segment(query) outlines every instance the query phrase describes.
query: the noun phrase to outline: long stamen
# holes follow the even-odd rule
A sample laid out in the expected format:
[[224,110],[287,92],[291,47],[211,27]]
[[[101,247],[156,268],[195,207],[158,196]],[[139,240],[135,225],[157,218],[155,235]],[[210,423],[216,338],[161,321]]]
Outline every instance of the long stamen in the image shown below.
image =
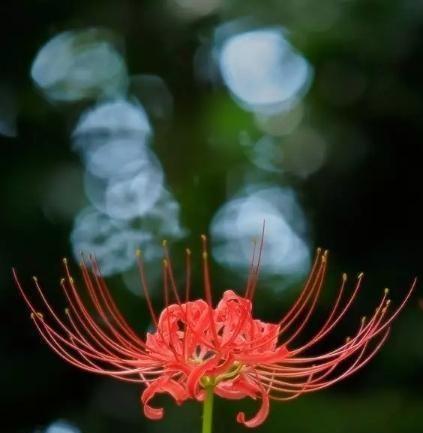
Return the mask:
[[264,219],[263,223],[259,249],[258,257],[256,266],[254,271],[252,274],[252,281],[251,283],[249,292],[248,297],[250,300],[253,300],[255,293],[256,288],[259,274],[259,272],[261,261],[263,250],[264,243],[265,221]]
[[295,302],[288,312],[284,316],[279,323],[282,327],[288,320],[290,320],[292,315],[300,308],[300,304],[304,301],[304,297],[308,294],[309,288],[313,286],[313,282],[316,276],[320,269],[321,265],[321,253],[322,251],[319,247],[316,251],[316,255],[313,264],[312,268],[303,289]]
[[[102,277],[98,263],[95,256],[91,255],[90,258],[91,262],[92,272],[95,277],[95,280],[97,284],[97,289],[103,301],[108,313],[124,334],[128,338],[138,347],[144,347],[144,344],[139,336],[134,331],[125,319],[116,304],[108,289],[103,277]],[[89,274],[85,260],[84,255],[82,257],[82,262],[81,271],[85,271]]]
[[207,246],[207,238],[205,234],[201,235],[202,245],[202,252],[203,270],[204,286],[206,301],[208,305],[209,315],[212,333],[214,338],[215,344],[217,345],[219,344],[217,336],[216,324],[213,315],[213,307],[212,300],[211,285],[209,268]]
[[174,275],[171,261],[167,245],[167,241],[163,240],[162,244],[164,252],[166,263],[167,263],[166,268],[167,269],[171,287],[172,290],[176,300],[178,304],[182,304],[181,303],[177,288]]
[[190,298],[191,278],[191,250],[187,248],[185,251],[186,257],[186,274],[185,295],[185,300],[186,304],[188,302]]
[[[92,304],[102,320],[115,339],[125,347],[129,348],[132,350],[136,351],[145,347],[140,340],[133,344],[125,329],[123,327],[123,335],[119,330],[109,319],[108,315],[114,317],[112,311],[108,308],[108,304],[101,289],[101,284],[97,272],[93,272],[95,284],[88,284],[87,287],[89,296]],[[118,321],[114,320],[120,329],[121,327]],[[82,262],[81,267],[84,273],[84,264]],[[106,306],[107,312],[103,306],[104,304]],[[65,266],[67,267],[67,262],[65,262]],[[97,294],[100,293],[100,298]],[[86,267],[85,271],[87,271]]]
[[249,270],[246,285],[244,296],[245,298],[249,298],[250,296],[251,284],[252,284],[254,269],[255,271],[255,259],[257,244],[257,240],[253,238],[253,248],[251,260],[249,268]]
[[146,300],[148,309],[152,320],[157,329],[158,323],[157,316],[153,307],[151,299],[148,288],[142,257],[142,253],[139,248],[136,252],[136,260],[139,273],[141,281],[141,285],[143,290],[144,296]]

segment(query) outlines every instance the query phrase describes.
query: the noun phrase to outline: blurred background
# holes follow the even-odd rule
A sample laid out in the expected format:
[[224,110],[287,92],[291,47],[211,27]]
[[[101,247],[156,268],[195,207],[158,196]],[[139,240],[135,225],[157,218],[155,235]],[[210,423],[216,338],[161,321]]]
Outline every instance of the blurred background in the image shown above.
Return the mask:
[[[347,317],[326,342],[332,348],[354,330],[362,314],[371,313],[385,286],[391,288],[394,303],[402,299],[414,275],[421,274],[423,229],[422,193],[423,83],[423,3],[417,0],[143,0],[54,2],[44,0],[0,4],[0,198],[0,309],[1,431],[7,433],[199,432],[201,407],[193,402],[178,408],[166,397],[159,398],[167,410],[163,421],[150,422],[141,415],[138,387],[84,373],[66,364],[41,343],[10,276],[14,265],[28,290],[32,290],[31,276],[37,274],[59,312],[66,306],[59,290],[62,256],[70,257],[75,273],[80,251],[95,253],[119,306],[140,334],[151,325],[135,268],[134,251],[142,247],[155,304],[161,303],[161,239],[168,239],[178,277],[184,280],[183,250],[187,246],[193,250],[195,296],[200,296],[199,235],[206,232],[210,237],[214,294],[216,299],[225,288],[243,289],[254,237],[260,236],[262,221],[266,220],[265,248],[255,310],[264,320],[278,320],[301,289],[316,247],[330,248],[331,261],[327,285],[309,332],[322,321],[334,298],[342,273],[367,273],[361,297]],[[423,311],[418,305],[419,287],[381,353],[357,375],[334,387],[285,404],[273,403],[269,419],[256,432],[324,433],[414,433],[422,430]],[[252,413],[257,404],[248,401],[230,402],[218,400],[215,433],[246,431],[234,420],[238,409]]]

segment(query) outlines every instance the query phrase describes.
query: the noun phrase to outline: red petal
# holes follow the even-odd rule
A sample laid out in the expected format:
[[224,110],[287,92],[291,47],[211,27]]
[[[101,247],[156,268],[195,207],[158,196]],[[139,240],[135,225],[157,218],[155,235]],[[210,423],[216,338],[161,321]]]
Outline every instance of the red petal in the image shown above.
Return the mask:
[[192,370],[187,379],[187,389],[190,395],[195,398],[198,393],[199,382],[206,372],[212,369],[216,366],[219,361],[217,357],[210,359]]
[[263,423],[267,417],[269,412],[269,398],[267,392],[262,388],[261,397],[262,402],[258,411],[254,417],[248,420],[245,419],[245,413],[240,411],[237,415],[237,422],[243,424],[247,427],[252,428],[256,427]]
[[143,406],[145,416],[150,419],[157,420],[162,418],[164,412],[163,408],[156,408],[152,407],[148,404],[152,398],[153,399],[156,394],[161,393],[167,393],[173,397],[177,404],[181,404],[184,400],[188,398],[188,395],[185,389],[182,385],[168,377],[163,377],[158,379],[153,382],[146,388],[142,394],[141,399]]

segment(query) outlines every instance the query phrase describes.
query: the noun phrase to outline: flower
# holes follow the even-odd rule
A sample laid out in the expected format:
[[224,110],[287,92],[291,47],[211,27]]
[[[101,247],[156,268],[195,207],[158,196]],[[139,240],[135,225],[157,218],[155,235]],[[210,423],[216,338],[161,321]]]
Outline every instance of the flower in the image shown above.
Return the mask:
[[[257,281],[263,241],[257,255],[254,251],[244,295],[240,295],[231,290],[226,290],[217,305],[213,307],[207,252],[206,237],[203,235],[203,270],[205,299],[190,301],[190,250],[186,256],[187,275],[184,301],[177,289],[167,248],[164,243],[165,258],[163,265],[165,307],[158,317],[155,311],[149,294],[140,252],[137,261],[146,301],[154,326],[154,331],[148,332],[144,339],[135,333],[118,309],[109,292],[94,257],[83,259],[80,265],[85,288],[89,296],[91,308],[84,302],[71,275],[66,258],[64,262],[66,277],[60,282],[69,305],[65,312],[66,319],[59,317],[47,299],[38,281],[34,276],[35,286],[43,306],[42,314],[23,289],[14,271],[15,281],[31,312],[31,317],[40,334],[53,351],[71,364],[84,370],[126,381],[145,385],[141,399],[145,415],[151,419],[161,419],[164,409],[152,406],[151,401],[158,393],[168,393],[179,404],[188,399],[205,400],[210,392],[226,399],[241,399],[247,397],[260,400],[260,407],[257,413],[248,419],[242,411],[237,414],[237,421],[248,427],[259,426],[269,414],[269,400],[286,401],[307,393],[328,387],[356,372],[378,352],[388,336],[391,324],[406,304],[416,284],[416,279],[403,300],[395,310],[389,312],[390,301],[387,288],[370,318],[363,317],[354,334],[338,347],[323,354],[308,354],[311,349],[328,335],[344,317],[356,298],[363,278],[360,273],[350,295],[345,295],[347,276],[343,274],[340,288],[328,317],[314,335],[305,343],[295,344],[313,314],[323,285],[327,266],[327,252],[318,250],[310,275],[292,308],[276,323],[267,323],[254,318],[252,308]],[[96,321],[90,309],[95,311]]]

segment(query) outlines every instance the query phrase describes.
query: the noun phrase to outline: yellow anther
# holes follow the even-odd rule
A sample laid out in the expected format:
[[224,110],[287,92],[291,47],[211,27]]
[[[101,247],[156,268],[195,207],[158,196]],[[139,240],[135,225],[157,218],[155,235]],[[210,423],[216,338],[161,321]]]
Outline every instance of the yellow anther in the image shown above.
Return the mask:
[[61,285],[65,283],[65,278],[62,278],[61,277],[60,282]]
[[68,263],[67,258],[63,258],[62,260],[65,265],[67,265],[67,261]]
[[66,315],[69,315],[70,311],[69,312],[69,308],[65,308],[64,310]]
[[167,240],[163,240],[162,242],[162,246],[165,247],[167,246]]
[[205,261],[208,257],[208,253],[207,252],[203,252],[202,255],[202,256]]
[[37,312],[33,313],[35,312],[31,313],[31,319],[34,319],[36,315],[39,319],[43,320],[41,319],[43,319],[43,314],[39,312]]
[[361,323],[364,324],[367,319],[366,315],[365,317],[364,315],[361,319]]
[[137,249],[135,252],[135,254],[137,257],[141,257],[142,253],[141,249]]
[[386,307],[387,307],[391,304],[391,300],[389,298],[386,302]]
[[357,278],[359,279],[363,278],[364,274],[363,272],[362,272],[358,274]]
[[35,276],[32,277],[32,278],[35,283],[39,282],[38,281],[38,278]]
[[207,236],[205,234],[201,234],[201,236],[200,236],[202,241],[206,241],[207,240]]
[[191,255],[191,250],[189,248],[185,248],[187,249],[185,250],[187,255]]
[[389,289],[387,288],[384,289],[384,294],[387,295],[389,293]]
[[347,343],[351,340],[351,337],[347,336],[345,340],[346,344]]
[[163,266],[166,267],[168,266],[168,261],[165,259],[163,259]]
[[72,284],[74,284],[74,280],[71,276],[69,279],[69,282]]
[[347,279],[348,278],[346,273],[343,273],[342,276],[342,280],[345,282]]

